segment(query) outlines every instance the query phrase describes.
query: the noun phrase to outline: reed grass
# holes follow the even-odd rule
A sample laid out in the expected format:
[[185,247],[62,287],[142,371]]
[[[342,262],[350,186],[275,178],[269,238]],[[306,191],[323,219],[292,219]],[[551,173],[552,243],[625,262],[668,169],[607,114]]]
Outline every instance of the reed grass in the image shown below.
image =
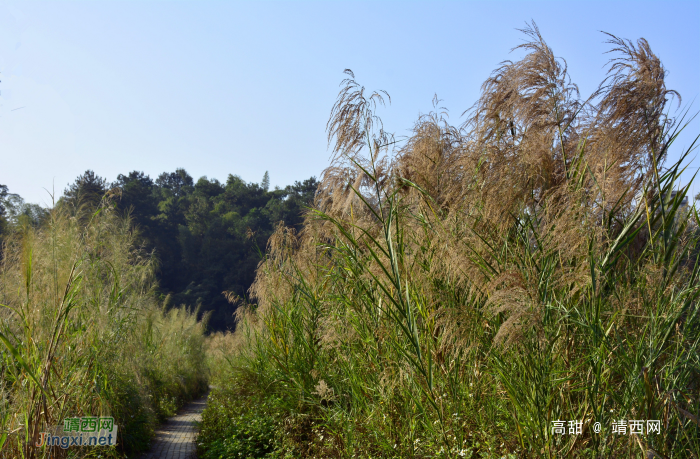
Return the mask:
[[[8,458],[117,457],[147,448],[155,425],[185,401],[206,389],[207,374],[203,364],[204,324],[197,321],[195,314],[179,309],[165,310],[154,294],[154,258],[138,247],[137,236],[128,218],[118,217],[107,196],[96,212],[59,206],[52,210],[48,222],[40,227],[26,227],[6,240],[0,276],[0,338],[3,343],[1,367],[2,401],[0,447],[1,455]],[[119,429],[117,447],[38,448],[34,446],[41,433],[56,425],[62,425],[64,417],[114,416]]]
[[[349,71],[328,124],[329,141],[335,153],[300,234],[282,226],[272,237],[251,293],[256,302],[241,309],[235,336],[219,339],[218,396],[228,401],[206,411],[200,450],[209,455],[215,441],[236,439],[215,451],[235,457],[428,458],[489,457],[622,457],[697,458],[700,450],[700,319],[698,311],[698,213],[680,205],[690,185],[679,187],[679,179],[693,146],[667,166],[668,151],[688,120],[669,118],[667,100],[679,95],[665,88],[663,66],[644,39],[636,43],[609,36],[613,54],[609,76],[591,97],[583,101],[568,77],[565,62],[556,58],[533,23],[526,30],[525,58],[503,64],[484,85],[481,97],[461,127],[451,126],[439,111],[419,118],[404,146],[398,149],[374,112],[383,101],[383,92],[368,94]],[[265,401],[275,408],[259,414],[275,420],[276,430],[266,435],[267,449],[257,455],[245,449],[245,435],[220,426],[228,413],[238,413],[246,400]],[[661,420],[660,433],[613,434],[612,423],[621,420]],[[580,434],[554,435],[553,421],[582,421]],[[236,341],[227,352],[224,340]]]

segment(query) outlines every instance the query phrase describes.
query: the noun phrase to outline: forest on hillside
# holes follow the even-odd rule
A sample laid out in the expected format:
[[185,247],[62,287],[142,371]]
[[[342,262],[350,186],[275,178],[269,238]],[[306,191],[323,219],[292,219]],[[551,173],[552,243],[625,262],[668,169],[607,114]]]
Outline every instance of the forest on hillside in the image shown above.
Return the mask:
[[[199,308],[199,318],[210,311],[209,330],[233,330],[236,299],[244,300],[254,279],[256,268],[266,250],[267,240],[281,222],[286,226],[300,227],[305,207],[311,204],[317,185],[315,177],[281,188],[270,189],[268,172],[259,183],[249,183],[230,173],[225,183],[204,176],[196,180],[182,168],[172,172],[164,172],[155,179],[140,171],[120,174],[112,184],[89,169],[69,184],[54,206],[67,209],[74,214],[96,211],[105,199],[121,213],[130,217],[140,243],[145,250],[154,254],[157,261],[158,294],[168,307],[184,305],[192,309]],[[41,226],[49,216],[49,210],[35,204],[27,203],[5,185],[0,185],[0,239],[27,226]]]

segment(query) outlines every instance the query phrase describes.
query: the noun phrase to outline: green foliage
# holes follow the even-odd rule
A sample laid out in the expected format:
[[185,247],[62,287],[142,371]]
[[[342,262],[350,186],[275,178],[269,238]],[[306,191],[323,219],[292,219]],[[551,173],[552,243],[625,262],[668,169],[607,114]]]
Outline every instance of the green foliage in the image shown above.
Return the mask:
[[119,191],[118,207],[124,212],[129,212],[149,249],[153,249],[160,262],[158,271],[159,289],[163,296],[170,295],[169,304],[176,305],[184,304],[200,306],[200,314],[212,311],[208,326],[215,330],[233,329],[234,325],[233,314],[235,307],[231,305],[222,292],[229,292],[244,299],[254,278],[254,274],[269,237],[279,222],[292,226],[300,225],[305,207],[312,203],[317,184],[314,178],[287,187],[283,190],[268,191],[264,184],[246,183],[237,176],[229,175],[226,183],[204,177],[195,182],[182,168],[174,172],[161,174],[155,182],[141,172],[132,172],[127,176],[121,174],[112,186]]
[[212,382],[218,385],[211,392],[203,415],[200,433],[197,439],[199,457],[203,459],[219,459],[233,457],[251,458],[290,459],[302,457],[324,458],[333,456],[333,437],[326,427],[315,422],[317,414],[313,408],[299,406],[294,396],[290,397],[285,384],[259,378],[265,374],[249,372],[240,356],[230,351],[237,346],[231,339],[233,335],[220,333],[209,337],[209,364],[212,369]]
[[261,182],[261,186],[263,189],[263,190],[267,192],[269,190],[270,182],[269,173],[270,172],[266,171]]
[[0,184],[0,234],[7,234],[30,227],[37,227],[45,223],[48,219],[49,211],[36,204],[26,203],[18,194],[9,193],[6,186]]
[[203,459],[220,459],[233,457],[250,458],[272,457],[281,420],[278,407],[279,401],[273,397],[265,397],[243,396],[239,393],[233,393],[229,390],[221,391],[215,390],[210,393],[198,440],[200,446],[199,457]]
[[117,368],[110,375],[111,383],[105,395],[110,407],[111,413],[119,427],[120,440],[124,451],[143,451],[148,449],[158,422],[152,400],[153,394],[148,394],[134,379],[134,375],[127,371]]
[[64,191],[64,195],[59,203],[77,208],[83,207],[90,211],[94,211],[100,204],[107,189],[107,183],[105,179],[97,175],[91,170],[87,170],[85,173],[76,178],[75,182],[69,185]]

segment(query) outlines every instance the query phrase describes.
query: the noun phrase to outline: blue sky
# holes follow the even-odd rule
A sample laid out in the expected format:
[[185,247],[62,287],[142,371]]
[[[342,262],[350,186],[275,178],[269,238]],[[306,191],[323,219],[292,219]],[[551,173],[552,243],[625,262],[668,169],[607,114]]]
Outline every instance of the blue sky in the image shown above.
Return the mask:
[[[454,124],[461,123],[461,113],[476,101],[481,83],[502,60],[518,56],[508,52],[523,40],[517,29],[533,18],[555,53],[567,60],[572,80],[578,84],[583,96],[590,94],[604,77],[607,45],[602,30],[630,39],[645,37],[669,71],[666,84],[682,93],[684,106],[692,102],[696,112],[700,107],[700,2],[453,1],[449,2],[296,2],[178,1],[0,2],[0,182],[29,201],[49,204],[47,190],[61,194],[65,186],[88,168],[111,181],[119,174],[139,169],[153,176],[182,166],[196,178],[206,176],[224,181],[230,172],[257,183],[268,169],[272,185],[282,186],[319,174],[328,164],[325,125],[346,67],[354,71],[358,81],[369,89],[386,89],[393,104],[380,112],[388,130],[405,135],[419,114],[430,111],[434,93],[445,102]],[[679,141],[675,155],[700,132],[700,123],[695,122]]]

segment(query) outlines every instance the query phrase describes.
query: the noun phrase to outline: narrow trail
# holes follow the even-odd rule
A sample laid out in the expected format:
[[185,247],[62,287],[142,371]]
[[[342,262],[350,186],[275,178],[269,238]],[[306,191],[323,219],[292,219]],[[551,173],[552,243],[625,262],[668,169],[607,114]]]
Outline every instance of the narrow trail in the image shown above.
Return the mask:
[[168,419],[156,432],[156,436],[152,443],[150,451],[140,456],[140,459],[192,459],[196,458],[196,451],[195,436],[197,432],[197,427],[196,422],[201,422],[201,415],[206,405],[206,396],[190,403],[180,410],[177,415]]

